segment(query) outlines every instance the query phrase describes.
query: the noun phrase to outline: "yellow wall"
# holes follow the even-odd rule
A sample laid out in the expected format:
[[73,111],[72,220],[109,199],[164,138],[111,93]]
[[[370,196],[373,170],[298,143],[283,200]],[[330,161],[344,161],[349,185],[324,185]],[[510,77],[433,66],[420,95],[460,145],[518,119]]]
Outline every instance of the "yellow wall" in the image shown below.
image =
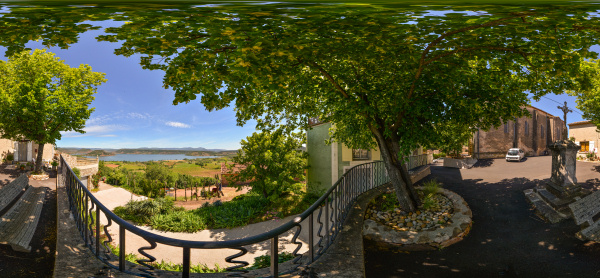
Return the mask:
[[[352,158],[352,149],[345,145],[342,145],[342,152],[341,150],[342,156],[342,161],[345,162],[349,162],[353,161]],[[370,155],[370,160],[361,160],[361,164],[362,163],[370,161],[374,161],[381,160],[380,150],[376,147],[376,148],[371,150]]]
[[[569,137],[574,137],[576,142],[594,142],[594,148],[600,148],[600,134],[596,130],[596,126],[590,123],[588,124],[583,124],[570,126],[569,131]],[[591,148],[590,151],[594,151]]]

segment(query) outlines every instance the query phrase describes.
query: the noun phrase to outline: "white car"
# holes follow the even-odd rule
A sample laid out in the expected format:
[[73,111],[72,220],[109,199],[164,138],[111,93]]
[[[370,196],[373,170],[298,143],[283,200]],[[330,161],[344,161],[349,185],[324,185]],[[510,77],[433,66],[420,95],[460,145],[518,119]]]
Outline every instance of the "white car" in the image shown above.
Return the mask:
[[525,154],[523,150],[518,148],[513,148],[509,149],[506,155],[506,161],[518,161],[520,162],[525,156]]

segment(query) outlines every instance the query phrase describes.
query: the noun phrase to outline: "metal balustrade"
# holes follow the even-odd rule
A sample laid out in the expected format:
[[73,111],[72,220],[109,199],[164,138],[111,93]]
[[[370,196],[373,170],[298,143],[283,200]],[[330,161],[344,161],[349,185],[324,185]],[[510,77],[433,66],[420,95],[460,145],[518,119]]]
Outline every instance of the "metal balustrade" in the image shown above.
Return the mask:
[[[61,155],[61,165],[59,181],[66,188],[71,212],[86,246],[94,253],[96,257],[112,268],[131,274],[144,277],[154,277],[157,270],[150,264],[157,260],[146,251],[155,249],[160,244],[181,248],[183,263],[182,277],[190,277],[191,249],[226,249],[239,250],[237,254],[227,257],[225,262],[236,264],[227,268],[227,276],[232,277],[243,277],[249,271],[242,268],[249,266],[249,262],[238,259],[249,251],[246,246],[266,241],[270,242],[271,263],[270,268],[270,277],[277,277],[282,274],[297,271],[299,267],[308,265],[320,258],[333,243],[338,235],[347,216],[357,197],[367,191],[390,182],[384,164],[380,161],[357,165],[346,172],[330,189],[305,211],[291,220],[270,231],[240,239],[216,241],[195,241],[172,238],[153,233],[131,224],[120,218],[98,201],[73,173],[70,167]],[[292,254],[296,257],[292,260],[293,268],[280,271],[278,260],[280,238],[284,233],[294,232],[290,243],[298,245]],[[149,245],[136,250],[142,259],[137,260],[138,266],[132,268],[128,266],[125,257],[128,251],[126,247],[126,231],[144,239]],[[299,251],[304,244],[298,240],[303,225],[308,227],[308,251],[300,255]],[[114,238],[109,233],[109,228],[113,225],[118,226],[118,237]],[[109,243],[118,246],[118,256],[112,253]],[[105,217],[107,221],[106,225],[101,225],[100,217]]]

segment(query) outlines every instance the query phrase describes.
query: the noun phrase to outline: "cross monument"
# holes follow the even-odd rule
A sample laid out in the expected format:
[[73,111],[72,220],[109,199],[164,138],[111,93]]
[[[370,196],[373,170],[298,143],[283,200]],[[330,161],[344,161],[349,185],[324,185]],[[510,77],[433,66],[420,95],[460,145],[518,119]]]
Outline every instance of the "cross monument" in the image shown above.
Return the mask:
[[567,107],[567,103],[565,100],[564,105],[565,106],[557,106],[557,108],[563,111],[564,115],[563,122],[564,120],[564,127],[562,135],[563,138],[561,139],[565,140],[568,139],[567,124],[567,113],[572,112],[574,112]]

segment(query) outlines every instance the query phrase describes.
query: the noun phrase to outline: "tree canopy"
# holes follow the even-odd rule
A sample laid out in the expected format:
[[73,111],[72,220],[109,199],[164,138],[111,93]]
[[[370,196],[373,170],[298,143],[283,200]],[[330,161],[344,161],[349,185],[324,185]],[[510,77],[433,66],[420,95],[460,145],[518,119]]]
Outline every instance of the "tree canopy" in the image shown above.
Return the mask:
[[583,118],[588,119],[600,129],[600,61],[595,59],[586,61],[582,64],[582,74],[581,82],[588,83],[587,86],[580,86],[588,89],[584,89],[568,92],[576,97],[577,108],[583,112]]
[[277,130],[273,132],[267,131],[255,133],[241,141],[241,148],[233,159],[236,164],[247,166],[235,174],[234,179],[238,181],[245,181],[250,180],[251,190],[259,193],[265,198],[272,200],[280,197],[291,192],[298,192],[300,188],[300,181],[304,179],[304,171],[306,168],[306,161],[307,153],[300,150],[305,140],[304,134],[298,133],[286,134],[281,130]]
[[331,135],[334,140],[355,148],[379,147],[401,205],[408,210],[415,210],[416,196],[401,159],[418,146],[427,146],[450,140],[456,133],[445,131],[452,127],[488,129],[512,118],[526,115],[527,91],[537,98],[550,92],[561,93],[583,83],[575,82],[581,61],[598,55],[588,49],[597,41],[598,20],[587,8],[580,6],[556,6],[534,7],[504,6],[458,7],[436,12],[417,6],[390,8],[369,6],[343,7],[333,5],[287,8],[281,6],[229,7],[172,11],[167,21],[162,18],[149,19],[146,12],[124,13],[120,15],[127,24],[106,30],[116,35],[100,36],[101,40],[125,42],[115,53],[124,55],[143,54],[141,63],[145,68],[165,70],[164,85],[176,91],[174,104],[196,100],[197,95],[208,110],[219,109],[234,104],[240,126],[252,118],[258,121],[258,128],[268,130],[280,125],[289,128],[306,127],[309,116],[335,123]]
[[110,34],[97,37],[100,41],[123,42],[114,54],[129,56],[140,55],[143,68],[164,70],[163,85],[175,91],[175,104],[199,99],[209,111],[233,105],[240,126],[253,118],[262,130],[308,128],[308,117],[333,122],[332,139],[354,148],[379,148],[401,205],[408,210],[414,210],[416,202],[407,170],[402,167],[404,157],[417,147],[449,142],[457,132],[445,132],[451,128],[471,129],[498,126],[504,121],[527,114],[528,91],[537,99],[550,92],[585,91],[589,89],[580,71],[582,61],[598,57],[590,48],[598,41],[599,23],[594,5],[570,2],[563,5],[455,5],[439,8],[416,5],[314,5],[305,4],[227,5],[165,8],[123,9],[108,17],[125,24],[105,30]]
[[103,73],[93,72],[90,66],[81,64],[78,68],[73,68],[67,65],[53,54],[42,50],[24,51],[11,57],[7,62],[0,60],[0,116],[0,128],[2,138],[17,140],[32,140],[41,145],[37,154],[35,171],[39,171],[42,164],[43,150],[43,145],[48,143],[53,144],[62,137],[60,131],[73,131],[84,133],[85,123],[94,109],[89,107],[94,98],[97,86],[106,81]]

